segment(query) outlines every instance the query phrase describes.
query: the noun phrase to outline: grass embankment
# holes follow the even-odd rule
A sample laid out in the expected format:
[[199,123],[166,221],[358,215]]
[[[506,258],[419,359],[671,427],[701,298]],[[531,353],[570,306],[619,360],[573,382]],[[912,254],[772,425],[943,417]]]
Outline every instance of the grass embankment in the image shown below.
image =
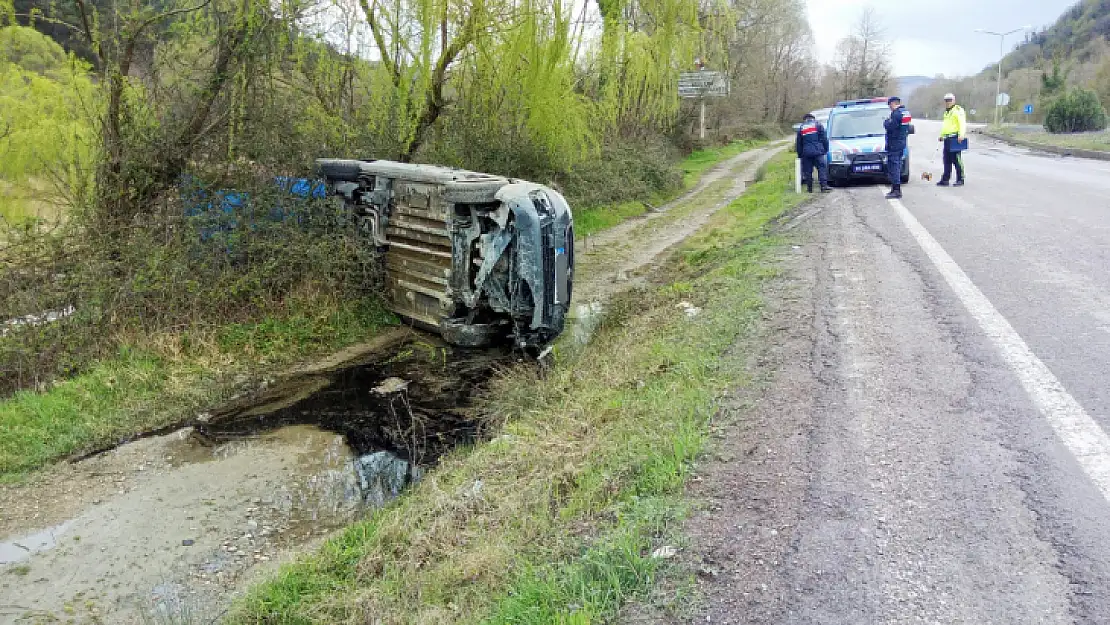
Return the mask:
[[254,324],[232,324],[207,331],[138,339],[128,343],[145,347],[122,347],[116,356],[99,362],[86,372],[39,392],[21,391],[0,403],[0,482],[18,479],[24,473],[76,452],[106,445],[142,431],[174,423],[232,394],[244,382],[240,376],[255,376],[359,342],[397,321],[376,302],[341,303],[319,298],[309,305],[295,305],[283,315]]
[[[717,215],[705,233],[690,240],[667,267],[671,283],[627,294],[612,304],[592,343],[578,348],[565,339],[557,351],[559,364],[545,376],[517,369],[498,381],[488,394],[486,411],[505,423],[496,439],[453,454],[407,495],[328,542],[318,553],[282,568],[273,579],[255,588],[228,620],[240,624],[484,622],[514,624],[592,623],[611,617],[627,599],[649,589],[665,560],[651,557],[653,550],[664,544],[683,514],[681,488],[705,441],[708,423],[723,392],[745,383],[747,354],[734,346],[759,323],[761,282],[775,273],[772,253],[778,243],[765,232],[769,222],[803,200],[789,192],[793,173],[792,155],[775,157],[759,183]],[[702,309],[691,317],[680,306],[684,301]]]
[[[139,337],[123,343],[116,356],[101,360],[81,374],[45,389],[21,392],[0,402],[0,481],[10,481],[58,459],[119,441],[140,432],[175,423],[225,399],[243,385],[243,376],[256,377],[367,339],[397,321],[376,302],[343,303],[324,296],[291,304],[255,324],[215,325],[203,331],[172,331],[161,337]],[[715,163],[755,146],[756,142],[738,142],[719,149],[695,152],[680,165],[684,172],[703,172]],[[594,229],[612,223],[610,217],[624,215],[631,203],[595,210]]]
[[1012,127],[1003,126],[999,127],[990,127],[990,132],[1007,138],[1053,147],[1090,150],[1095,151],[1110,152],[1110,131],[1089,132],[1058,134],[1049,133],[1043,129],[1037,130],[1020,130]]
[[683,186],[667,194],[645,200],[638,200],[598,207],[576,208],[574,213],[576,236],[583,237],[613,227],[629,219],[643,215],[653,206],[659,206],[674,199],[684,192],[694,187],[703,174],[712,167],[728,159],[766,144],[764,140],[739,140],[724,146],[694,151],[679,164],[683,177]]

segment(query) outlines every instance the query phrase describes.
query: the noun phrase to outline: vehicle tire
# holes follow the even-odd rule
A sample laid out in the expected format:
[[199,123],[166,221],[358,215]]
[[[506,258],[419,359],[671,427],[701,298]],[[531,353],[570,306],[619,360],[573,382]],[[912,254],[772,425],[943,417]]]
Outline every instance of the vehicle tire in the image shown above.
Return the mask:
[[903,164],[903,168],[901,176],[901,184],[907,184],[911,181],[910,168],[910,161],[907,159]]
[[442,337],[448,343],[462,347],[482,347],[489,346],[508,333],[508,324],[503,322],[486,324],[467,323],[461,319],[450,318],[441,320],[439,330]]
[[447,184],[443,194],[443,199],[447,202],[453,204],[486,204],[496,202],[496,194],[506,185],[506,181],[483,181],[469,182],[461,181]]
[[357,182],[360,176],[362,161],[346,159],[317,159],[317,173],[332,182]]

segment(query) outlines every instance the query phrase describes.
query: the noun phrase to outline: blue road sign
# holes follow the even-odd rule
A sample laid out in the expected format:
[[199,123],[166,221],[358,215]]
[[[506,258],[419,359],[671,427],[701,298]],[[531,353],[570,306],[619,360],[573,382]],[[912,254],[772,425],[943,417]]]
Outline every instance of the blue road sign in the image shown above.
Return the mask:
[[1028,115],[1033,114],[1034,110],[1034,105],[1030,104],[1026,104],[1024,109],[1024,113]]

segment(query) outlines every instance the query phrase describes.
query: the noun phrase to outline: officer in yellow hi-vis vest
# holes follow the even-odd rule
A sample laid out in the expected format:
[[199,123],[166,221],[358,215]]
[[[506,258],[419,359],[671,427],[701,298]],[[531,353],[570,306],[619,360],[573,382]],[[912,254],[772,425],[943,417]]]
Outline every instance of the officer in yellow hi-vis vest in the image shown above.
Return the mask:
[[965,182],[965,173],[962,155],[963,151],[968,150],[967,131],[967,120],[965,110],[956,103],[954,94],[949,93],[944,96],[946,111],[943,118],[940,140],[943,144],[943,159],[944,169],[942,178],[936,185],[944,187],[950,186],[952,169],[955,168],[957,176],[955,186],[963,186]]

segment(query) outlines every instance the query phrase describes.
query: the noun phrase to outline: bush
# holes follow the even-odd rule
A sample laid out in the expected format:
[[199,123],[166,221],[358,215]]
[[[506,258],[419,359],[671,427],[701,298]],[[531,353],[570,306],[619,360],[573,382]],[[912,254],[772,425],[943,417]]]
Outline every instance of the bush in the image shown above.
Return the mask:
[[1104,130],[1107,126],[1107,114],[1096,93],[1092,91],[1080,88],[1076,88],[1054,100],[1048,107],[1046,114],[1045,129],[1051,133],[1065,133]]
[[573,207],[584,208],[633,201],[650,201],[662,194],[682,188],[682,172],[674,165],[680,154],[659,135],[630,140],[622,144],[611,143],[603,146],[598,156],[577,164],[568,171],[558,175],[553,182],[561,188]]
[[[124,230],[118,258],[111,258],[91,243],[79,214],[57,229],[31,222],[12,225],[0,220],[0,374],[0,399],[15,390],[37,387],[82,371],[99,359],[114,354],[129,337],[148,337],[263,321],[272,316],[287,317],[301,300],[318,301],[321,293],[344,302],[372,302],[379,287],[376,255],[342,205],[330,199],[299,198],[275,184],[273,174],[261,172],[206,184],[211,204],[199,202],[192,193],[168,194],[144,221]],[[233,209],[217,200],[218,189],[235,188],[243,202]],[[45,315],[59,318],[51,323],[36,323]],[[8,319],[25,319],[29,322],[5,326]]]

